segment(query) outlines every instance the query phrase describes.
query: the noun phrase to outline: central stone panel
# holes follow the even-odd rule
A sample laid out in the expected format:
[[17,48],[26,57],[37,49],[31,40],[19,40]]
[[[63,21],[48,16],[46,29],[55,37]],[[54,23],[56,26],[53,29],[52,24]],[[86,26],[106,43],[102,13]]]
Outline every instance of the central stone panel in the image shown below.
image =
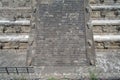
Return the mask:
[[37,33],[36,40],[36,52],[34,60],[35,60],[34,63],[35,66],[76,66],[85,65],[87,64],[86,51],[86,43],[85,24],[85,8],[84,1],[86,0],[41,0],[37,3],[36,22],[36,28],[37,26],[36,33]]

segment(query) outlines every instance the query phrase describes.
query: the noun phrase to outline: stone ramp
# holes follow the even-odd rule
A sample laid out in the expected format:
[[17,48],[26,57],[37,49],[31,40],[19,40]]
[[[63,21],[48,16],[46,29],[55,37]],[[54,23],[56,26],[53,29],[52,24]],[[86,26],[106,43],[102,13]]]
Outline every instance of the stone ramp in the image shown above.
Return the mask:
[[[42,0],[42,1],[37,3],[36,15],[35,19],[36,17],[35,25],[36,23],[36,51],[33,65],[38,66],[73,66],[88,65],[87,58],[87,54],[86,49],[87,51],[86,44],[86,38],[85,29],[86,31],[85,24],[86,26],[85,17],[85,7],[84,0],[56,0],[46,1]],[[91,34],[90,36],[92,36]]]

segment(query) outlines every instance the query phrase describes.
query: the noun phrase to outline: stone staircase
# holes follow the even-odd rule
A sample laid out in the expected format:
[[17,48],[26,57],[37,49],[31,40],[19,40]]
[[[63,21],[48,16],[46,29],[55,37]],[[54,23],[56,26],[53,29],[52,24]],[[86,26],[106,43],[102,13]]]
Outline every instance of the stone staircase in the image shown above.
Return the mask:
[[[0,66],[4,67],[5,66],[26,66],[26,61],[28,49],[32,41],[31,41],[34,36],[34,28],[30,21],[32,21],[32,14],[34,10],[31,5],[34,3],[34,0],[0,0]],[[96,64],[99,69],[104,72],[108,73],[109,77],[110,76],[109,72],[114,73],[119,73],[120,67],[119,69],[120,54],[120,50],[119,52],[120,46],[120,22],[120,0],[90,0],[90,4],[91,8],[90,10],[91,14],[91,19],[89,23],[90,27],[93,29],[95,42],[96,54]],[[82,70],[78,72],[85,72]],[[118,74],[115,75],[119,76]],[[107,38],[105,37],[106,35],[107,37]],[[113,64],[115,65],[110,65]]]

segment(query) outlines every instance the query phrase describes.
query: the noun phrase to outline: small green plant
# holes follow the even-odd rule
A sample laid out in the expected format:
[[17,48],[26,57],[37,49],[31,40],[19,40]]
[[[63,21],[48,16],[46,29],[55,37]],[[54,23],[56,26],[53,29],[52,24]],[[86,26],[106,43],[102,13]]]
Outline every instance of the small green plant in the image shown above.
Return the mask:
[[98,80],[97,77],[97,75],[95,74],[96,73],[91,71],[89,72],[90,80]]

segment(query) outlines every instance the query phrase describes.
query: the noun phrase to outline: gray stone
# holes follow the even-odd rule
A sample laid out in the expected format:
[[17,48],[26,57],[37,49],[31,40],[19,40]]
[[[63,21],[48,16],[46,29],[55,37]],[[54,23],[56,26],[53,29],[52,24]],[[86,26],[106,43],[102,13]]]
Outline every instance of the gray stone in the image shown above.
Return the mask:
[[2,7],[2,3],[0,1],[0,7]]
[[1,55],[0,60],[0,65],[1,67],[10,66],[8,67],[12,66],[10,67],[17,66],[21,66],[21,67],[25,66],[26,60],[26,50],[0,50],[0,57]]
[[[47,3],[51,5],[47,5],[44,0],[42,3],[38,2],[38,6],[37,17],[42,21],[36,21],[37,27],[36,33],[37,32],[36,44],[37,42],[36,51],[35,63],[37,63],[37,65],[38,66],[73,66],[86,65],[87,63],[86,53],[85,38],[86,40],[85,33],[85,23],[84,19],[85,13],[84,11],[85,7],[81,4],[85,1],[83,0],[79,0],[71,1],[67,0],[63,1],[64,0],[59,1],[55,0],[51,0],[51,2],[47,1]],[[36,65],[36,64],[32,63],[34,64],[32,65]],[[42,23],[44,24],[41,24]],[[44,38],[41,38],[42,37]]]

